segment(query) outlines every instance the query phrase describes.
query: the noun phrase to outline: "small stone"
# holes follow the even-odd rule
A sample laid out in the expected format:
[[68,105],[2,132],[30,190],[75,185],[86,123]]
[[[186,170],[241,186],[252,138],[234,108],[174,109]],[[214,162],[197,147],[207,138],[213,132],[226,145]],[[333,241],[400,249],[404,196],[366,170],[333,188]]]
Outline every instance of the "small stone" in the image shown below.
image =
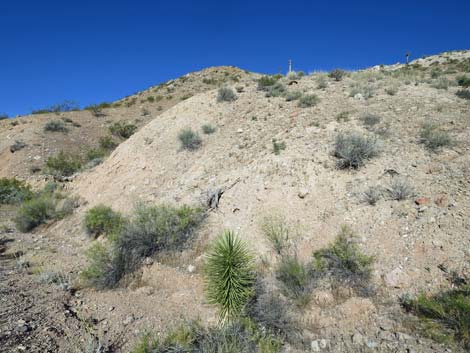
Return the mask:
[[413,339],[413,337],[411,337],[411,336],[401,332],[397,332],[396,335],[399,341],[409,341]]
[[399,288],[406,287],[409,283],[409,276],[405,273],[399,268],[398,267],[393,270],[392,271],[387,273],[384,277],[385,284],[390,287]]
[[358,94],[354,95],[354,99],[360,100],[364,100],[364,98],[362,94],[360,93],[356,93]]
[[309,193],[310,192],[306,189],[300,189],[298,193],[298,197],[302,199],[304,199]]
[[418,205],[427,205],[431,203],[431,199],[427,197],[422,197],[415,199],[415,203]]
[[314,352],[318,352],[322,349],[320,349],[320,345],[318,341],[319,340],[313,340],[315,341],[311,341],[311,350]]
[[242,132],[243,134],[243,128],[242,130],[241,128],[237,130],[237,133],[241,134]]
[[152,258],[148,257],[146,257],[143,262],[145,266],[149,266],[153,265],[154,261]]
[[114,310],[115,308],[116,307],[112,306],[110,307],[109,307],[108,311],[110,312]]
[[440,195],[437,195],[434,201],[437,206],[441,207],[445,207],[449,205],[449,201],[448,200],[447,195],[443,194],[438,194]]
[[329,343],[329,341],[325,339],[320,339],[319,342],[320,348],[322,348],[323,349],[328,347]]
[[366,345],[369,348],[375,348],[379,346],[379,343],[375,341],[369,340],[367,340]]
[[17,321],[17,324],[18,326],[22,326],[26,325],[26,321],[22,319],[20,319]]
[[134,321],[134,317],[131,313],[131,315],[128,315],[123,322],[124,325],[127,325],[133,322]]
[[190,273],[194,273],[195,269],[196,269],[194,265],[190,265],[187,267],[187,271]]
[[352,337],[352,342],[357,345],[360,345],[364,344],[364,336],[359,333],[355,333]]
[[17,346],[17,350],[22,351],[26,351],[26,347],[22,345],[18,345],[20,346]]

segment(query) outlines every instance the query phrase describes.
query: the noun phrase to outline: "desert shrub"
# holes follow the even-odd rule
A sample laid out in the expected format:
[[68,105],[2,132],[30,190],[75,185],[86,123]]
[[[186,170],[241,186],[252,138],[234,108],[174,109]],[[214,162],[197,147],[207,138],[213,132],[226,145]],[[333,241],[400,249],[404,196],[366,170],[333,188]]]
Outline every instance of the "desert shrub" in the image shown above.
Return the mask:
[[350,97],[354,97],[359,94],[360,95],[365,99],[368,99],[374,96],[376,89],[374,84],[367,82],[365,83],[359,82],[358,82],[351,84]]
[[90,148],[92,149],[88,149],[86,153],[86,158],[88,161],[92,161],[97,159],[101,159],[101,160],[107,155],[107,151],[101,148]]
[[113,139],[111,136],[104,136],[99,138],[99,144],[100,148],[107,150],[111,150],[115,148],[117,145],[117,144]]
[[91,112],[93,116],[98,117],[102,117],[107,115],[103,112],[103,108],[107,108],[111,106],[107,103],[102,103],[100,104],[94,104],[86,107],[85,110],[89,110]]
[[303,94],[299,91],[294,91],[292,92],[287,92],[286,95],[286,101],[293,101],[299,99],[302,95]]
[[109,246],[93,247],[88,254],[89,264],[83,278],[91,285],[101,288],[114,287],[125,274],[134,271],[140,265],[144,258],[152,256],[160,251],[172,251],[182,249],[192,237],[196,228],[203,221],[203,213],[201,209],[185,206],[177,208],[172,206],[164,205],[149,206],[139,205],[130,221],[123,222],[118,233],[111,237]]
[[451,138],[447,133],[443,131],[439,131],[436,125],[429,123],[425,123],[420,132],[420,143],[424,144],[429,150],[435,151],[442,147],[451,145]]
[[258,90],[263,91],[268,91],[270,87],[272,87],[279,79],[279,77],[277,76],[273,76],[265,75],[258,79]]
[[246,314],[265,331],[271,332],[287,340],[294,341],[298,334],[299,330],[292,316],[289,311],[289,304],[276,292],[266,290],[266,286],[261,279],[257,281],[257,282],[254,296],[247,306],[246,310]]
[[322,90],[327,88],[328,86],[328,82],[326,74],[318,74],[318,76],[316,78],[317,85],[317,89],[322,89]]
[[253,294],[253,287],[255,278],[254,273],[253,259],[245,243],[231,231],[225,231],[222,235],[217,238],[206,256],[206,261],[204,270],[206,294],[209,303],[219,306],[219,316],[221,322],[228,322],[238,317]]
[[50,120],[52,121],[48,121],[44,126],[44,131],[55,132],[67,132],[67,129],[63,121],[61,120]]
[[66,100],[61,103],[56,104],[52,105],[49,107],[32,111],[32,114],[55,113],[66,112],[79,110],[80,109],[79,105],[75,102],[71,100]]
[[361,122],[362,121],[365,126],[370,127],[380,123],[381,119],[381,117],[377,115],[373,114],[366,114],[360,117]]
[[334,79],[336,81],[341,81],[347,74],[348,73],[344,70],[340,69],[333,69],[328,75],[329,77]]
[[90,236],[96,237],[102,234],[113,234],[117,233],[120,229],[123,223],[123,219],[120,213],[116,212],[110,207],[103,205],[99,205],[87,210],[84,220],[84,225],[87,232]]
[[465,75],[461,75],[463,76],[458,76],[456,79],[458,85],[462,87],[466,88],[470,87],[470,77],[469,77]]
[[399,201],[407,199],[413,196],[414,192],[413,188],[406,179],[394,177],[391,182],[388,188],[388,192],[391,199]]
[[284,254],[289,247],[289,237],[290,229],[284,217],[278,216],[268,216],[263,219],[261,223],[261,229],[263,233],[270,243],[275,252],[280,255]]
[[349,121],[350,112],[346,111],[344,111],[336,115],[335,119],[339,122],[344,121],[344,122]]
[[214,78],[203,78],[202,81],[204,84],[213,85],[217,84],[217,80]]
[[39,274],[37,278],[37,282],[44,284],[52,284],[56,286],[62,290],[69,290],[71,286],[69,278],[63,273],[54,271],[52,270],[42,270]]
[[41,195],[41,196],[25,201],[22,205],[18,211],[16,216],[14,220],[16,227],[22,232],[28,232],[40,225],[50,220],[54,219],[55,215],[55,210],[56,206],[53,198],[49,195]]
[[368,204],[373,206],[374,205],[382,198],[383,193],[382,188],[381,188],[377,186],[373,186],[368,188],[362,193],[362,201]]
[[283,96],[286,94],[287,90],[285,86],[282,83],[278,81],[273,85],[266,88],[266,97],[278,97]]
[[459,90],[456,92],[456,96],[463,99],[470,100],[470,90]]
[[470,349],[470,284],[459,285],[455,288],[432,295],[421,294],[414,298],[407,296],[401,298],[401,305],[408,311],[419,317],[420,321],[418,325],[421,331],[426,335],[441,343],[449,343],[458,342],[466,349]]
[[438,77],[431,85],[431,87],[438,89],[442,89],[447,90],[451,82],[447,78],[443,77]]
[[155,102],[155,97],[153,96],[149,96],[148,98],[147,96],[147,100],[150,104],[151,103]]
[[281,282],[284,295],[294,300],[298,306],[303,307],[309,303],[312,286],[312,282],[308,267],[299,261],[296,255],[286,255],[282,257],[276,271],[276,278]]
[[320,272],[322,275],[339,282],[343,285],[347,285],[356,290],[359,295],[367,295],[371,294],[372,290],[369,283],[372,271],[373,257],[363,254],[356,243],[354,234],[347,226],[343,226],[335,241],[327,248],[314,252],[314,267],[315,271]]
[[203,125],[202,126],[202,130],[204,134],[211,134],[215,132],[216,132],[216,127],[211,124],[205,124]]
[[303,96],[299,98],[299,101],[298,106],[302,108],[312,107],[318,104],[320,100],[315,94],[306,94],[308,95],[303,95]]
[[13,153],[18,151],[22,149],[27,146],[23,141],[17,140],[16,139],[15,143],[10,146],[10,152]]
[[388,95],[393,96],[397,94],[398,92],[398,87],[396,86],[391,86],[386,88],[385,87],[385,91]]
[[122,138],[126,139],[133,135],[136,131],[137,130],[137,126],[131,123],[124,122],[122,121],[118,121],[120,122],[116,122],[109,126],[109,130],[111,134]]
[[273,152],[275,155],[279,155],[283,149],[284,151],[286,147],[286,146],[285,142],[281,141],[277,141],[277,140],[273,138],[272,140],[273,148]]
[[345,134],[341,133],[336,136],[334,151],[334,156],[339,159],[337,163],[338,167],[342,169],[349,168],[357,169],[363,165],[365,161],[371,159],[379,154],[379,146],[377,140],[371,137],[365,137],[357,133],[353,133]]
[[181,143],[181,147],[184,149],[192,151],[198,149],[202,144],[202,140],[199,135],[199,134],[193,131],[192,129],[188,128],[184,128],[179,132],[178,137]]
[[66,153],[64,151],[60,151],[58,155],[49,157],[46,162],[47,171],[51,174],[57,177],[65,177],[70,176],[77,172],[81,169],[82,165],[81,158],[75,155]]
[[218,91],[217,101],[220,102],[231,102],[236,100],[238,98],[237,97],[234,91],[229,87],[220,87]]
[[22,202],[29,199],[34,195],[31,189],[25,182],[18,180],[14,178],[10,179],[6,178],[0,178],[0,204],[13,204],[17,203]]

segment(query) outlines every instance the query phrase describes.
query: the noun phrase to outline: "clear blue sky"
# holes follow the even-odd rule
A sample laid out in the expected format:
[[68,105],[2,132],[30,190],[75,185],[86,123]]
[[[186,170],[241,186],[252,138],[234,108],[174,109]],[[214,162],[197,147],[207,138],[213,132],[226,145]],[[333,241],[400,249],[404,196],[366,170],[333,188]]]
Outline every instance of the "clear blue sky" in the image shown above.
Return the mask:
[[274,73],[286,69],[288,58],[294,59],[294,69],[308,71],[338,67],[353,69],[379,64],[389,64],[404,60],[404,53],[409,50],[414,58],[449,50],[470,49],[470,1],[399,0],[389,1],[372,0],[340,1],[259,1],[253,0],[149,1],[0,0],[0,111],[10,115],[23,114],[68,99],[77,101],[81,106],[104,101],[111,101],[180,75],[214,65],[232,65],[258,72]]

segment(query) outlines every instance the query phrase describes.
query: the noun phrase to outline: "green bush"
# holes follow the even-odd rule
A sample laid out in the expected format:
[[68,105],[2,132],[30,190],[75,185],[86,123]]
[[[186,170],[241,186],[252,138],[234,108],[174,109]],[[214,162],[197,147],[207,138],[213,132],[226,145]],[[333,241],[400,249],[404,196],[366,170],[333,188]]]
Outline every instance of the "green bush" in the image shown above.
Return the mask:
[[56,156],[52,156],[47,159],[46,164],[47,169],[49,173],[57,177],[65,177],[70,176],[77,172],[81,169],[82,165],[81,158],[75,155],[66,153],[62,151]]
[[278,216],[269,216],[264,218],[261,224],[261,229],[263,233],[270,243],[272,247],[278,255],[282,255],[288,249],[289,245],[289,238],[290,230],[287,222],[284,217]]
[[461,344],[464,349],[470,349],[470,285],[460,285],[455,288],[432,295],[428,295],[422,294],[415,298],[407,297],[402,297],[401,302],[402,306],[408,311],[418,316],[420,320],[419,325],[420,330],[426,335],[441,343],[450,343],[457,342]]
[[456,93],[457,97],[468,100],[470,100],[470,90],[458,90]]
[[310,300],[310,294],[312,287],[312,277],[310,276],[309,269],[304,264],[300,262],[297,256],[290,255],[286,255],[282,257],[276,271],[276,277],[282,284],[282,288],[284,295],[294,300],[298,306],[303,307],[307,305]]
[[87,210],[84,220],[84,225],[87,232],[90,236],[96,237],[102,234],[116,234],[120,229],[123,223],[123,219],[121,215],[110,207],[103,205],[99,205]]
[[104,136],[99,138],[99,144],[100,148],[107,150],[112,150],[118,145],[113,139],[111,136]]
[[76,111],[80,109],[79,105],[75,102],[70,100],[66,100],[61,103],[55,104],[49,107],[32,111],[32,114],[55,113],[66,112],[72,111]]
[[437,151],[439,148],[451,145],[452,141],[450,137],[446,132],[438,130],[438,126],[430,123],[425,123],[420,132],[420,143],[424,144],[429,150],[433,151]]
[[216,132],[216,127],[211,124],[205,124],[203,125],[202,126],[202,130],[204,134],[211,134],[215,132]]
[[225,231],[213,244],[206,257],[206,262],[204,271],[205,275],[206,291],[207,298],[209,303],[217,305],[220,311],[220,321],[223,322],[231,321],[240,315],[253,294],[254,276],[254,270],[253,259],[245,243],[231,231]]
[[181,143],[182,148],[188,150],[193,151],[199,148],[202,144],[202,140],[199,135],[199,134],[193,131],[192,129],[188,128],[184,128],[179,132],[178,137]]
[[234,91],[229,87],[220,87],[218,91],[217,101],[220,102],[231,102],[236,100],[238,98],[237,97]]
[[111,134],[122,138],[127,139],[133,135],[136,131],[137,130],[137,126],[131,123],[124,122],[122,121],[118,121],[120,122],[116,122],[109,126],[109,130]]
[[298,106],[302,108],[311,107],[312,107],[318,104],[320,100],[316,95],[312,94],[306,94],[308,95],[303,95],[299,100]]
[[258,90],[263,91],[268,91],[270,87],[272,87],[279,79],[279,77],[277,76],[273,76],[265,75],[258,79]]
[[[142,260],[161,251],[173,251],[182,249],[193,236],[194,231],[203,220],[203,213],[201,209],[185,206],[178,208],[165,205],[149,206],[139,205],[135,211],[134,217],[129,221],[123,222],[118,233],[111,237],[108,247],[92,249],[89,254],[89,268],[85,271],[84,278],[90,284],[99,288],[105,288],[114,287],[125,274],[133,271],[139,267]],[[103,251],[107,254],[104,259],[99,256]]]
[[32,198],[33,194],[30,187],[24,182],[18,180],[14,178],[10,179],[6,178],[0,178],[0,204],[13,204],[21,202],[28,200]]
[[366,114],[362,116],[361,115],[360,119],[363,123],[365,125],[368,127],[371,127],[380,123],[381,121],[381,117],[377,115],[373,114]]
[[275,85],[269,86],[266,90],[266,97],[280,97],[285,95],[287,91],[287,90],[284,85],[280,82],[279,81],[274,84]]
[[44,131],[57,132],[66,132],[68,131],[63,121],[61,120],[50,120],[52,121],[48,121],[44,126]]
[[50,220],[54,219],[56,215],[55,211],[56,207],[55,203],[53,199],[50,195],[42,195],[42,196],[25,201],[22,205],[18,211],[16,216],[14,220],[17,228],[22,232],[28,232],[40,225]]
[[281,151],[286,149],[286,145],[285,142],[281,141],[277,141],[277,140],[273,138],[272,140],[273,148],[273,152],[275,155],[279,155],[281,152]]
[[340,134],[336,138],[334,150],[334,156],[339,159],[337,163],[338,167],[342,169],[348,168],[352,168],[356,169],[362,166],[366,160],[373,158],[379,154],[379,147],[376,139],[369,137],[364,137],[358,133]]
[[104,107],[105,108],[108,108],[112,106],[108,103],[102,103],[100,104],[95,104],[85,107],[85,110],[89,110],[95,117],[102,117],[107,115],[103,112]]
[[107,151],[101,148],[90,148],[86,153],[86,158],[89,162],[90,161],[98,159],[102,159],[107,155]]
[[399,201],[407,199],[413,196],[414,196],[414,191],[412,187],[408,182],[406,179],[394,177],[391,182],[389,187],[388,188],[388,192],[392,200],[396,200]]
[[456,80],[458,85],[462,87],[466,88],[470,87],[470,77],[463,75],[462,76],[458,76]]
[[331,78],[335,79],[335,81],[341,81],[347,74],[348,73],[344,70],[340,69],[334,69],[327,75]]
[[442,77],[438,77],[431,85],[431,87],[438,89],[440,89],[447,90],[449,86],[451,83],[448,78]]
[[373,257],[363,254],[355,241],[355,235],[347,226],[343,226],[339,234],[334,242],[330,247],[314,252],[314,270],[329,278],[340,282],[344,285],[348,285],[362,295],[369,295],[373,292],[369,283],[372,271]]
[[302,95],[303,94],[299,91],[294,91],[292,92],[287,92],[286,97],[286,101],[293,101],[299,99]]

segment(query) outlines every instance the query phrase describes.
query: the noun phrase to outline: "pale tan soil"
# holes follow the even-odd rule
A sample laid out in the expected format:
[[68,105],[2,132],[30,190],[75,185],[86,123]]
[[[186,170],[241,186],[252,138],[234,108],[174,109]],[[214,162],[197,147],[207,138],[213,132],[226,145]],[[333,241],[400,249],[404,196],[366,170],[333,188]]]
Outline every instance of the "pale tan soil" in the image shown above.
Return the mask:
[[[295,241],[299,257],[307,262],[313,252],[333,242],[342,224],[347,224],[357,233],[361,248],[375,259],[373,281],[378,293],[372,298],[361,298],[349,293],[338,295],[327,289],[316,289],[312,295],[313,301],[306,309],[294,312],[304,327],[306,340],[327,339],[329,352],[444,352],[446,348],[409,331],[407,323],[409,319],[398,306],[398,297],[404,293],[431,292],[449,285],[439,266],[469,274],[470,244],[470,104],[454,95],[457,87],[439,90],[424,82],[407,85],[401,81],[396,95],[390,96],[384,92],[395,81],[385,76],[373,83],[377,87],[375,95],[367,100],[349,97],[350,87],[355,81],[368,82],[355,74],[339,82],[328,79],[328,87],[323,90],[317,89],[317,76],[306,76],[288,89],[317,94],[321,102],[313,108],[298,108],[297,101],[286,102],[284,98],[266,98],[264,92],[257,91],[256,82],[247,76],[241,85],[245,87],[235,102],[217,103],[217,89],[199,93],[166,110],[118,147],[104,163],[91,170],[81,173],[66,189],[81,198],[81,206],[69,219],[35,230],[27,255],[34,263],[66,273],[74,280],[86,264],[84,253],[91,243],[84,233],[82,225],[83,214],[90,207],[103,203],[129,215],[137,202],[184,204],[199,204],[209,189],[226,188],[218,209],[211,212],[193,244],[181,253],[160,257],[124,282],[120,289],[103,291],[79,287],[73,307],[98,320],[94,328],[108,343],[117,340],[125,342],[114,351],[127,351],[143,331],[151,329],[162,334],[177,322],[199,317],[203,323],[214,324],[217,312],[205,303],[201,267],[204,250],[210,240],[228,228],[237,231],[259,258],[264,258],[274,267],[277,260],[259,226],[263,217],[274,213],[285,216],[295,231]],[[331,152],[335,137],[339,131],[356,131],[371,135],[359,118],[366,113],[373,113],[383,117],[380,125],[387,133],[378,137],[382,144],[382,153],[358,170],[338,170]],[[414,187],[417,196],[404,201],[380,200],[375,207],[362,203],[359,196],[368,186],[379,185],[388,187],[392,179],[387,170],[394,170]],[[437,122],[456,142],[438,153],[429,152],[419,142],[420,127],[427,121]],[[203,139],[203,147],[193,152],[181,150],[177,134],[184,126],[200,132]],[[286,149],[277,156],[272,153],[272,138],[286,142]],[[200,126],[209,122],[218,128],[212,135],[203,135]],[[416,197],[429,197],[431,202],[424,207],[415,204]],[[337,121],[336,115],[345,111],[350,112],[349,121]],[[469,57],[466,52],[457,54],[459,59]],[[195,273],[188,272],[188,265],[195,265]],[[123,109],[118,117],[130,115]],[[361,344],[359,335],[370,344]],[[58,343],[62,352],[68,349]]]

